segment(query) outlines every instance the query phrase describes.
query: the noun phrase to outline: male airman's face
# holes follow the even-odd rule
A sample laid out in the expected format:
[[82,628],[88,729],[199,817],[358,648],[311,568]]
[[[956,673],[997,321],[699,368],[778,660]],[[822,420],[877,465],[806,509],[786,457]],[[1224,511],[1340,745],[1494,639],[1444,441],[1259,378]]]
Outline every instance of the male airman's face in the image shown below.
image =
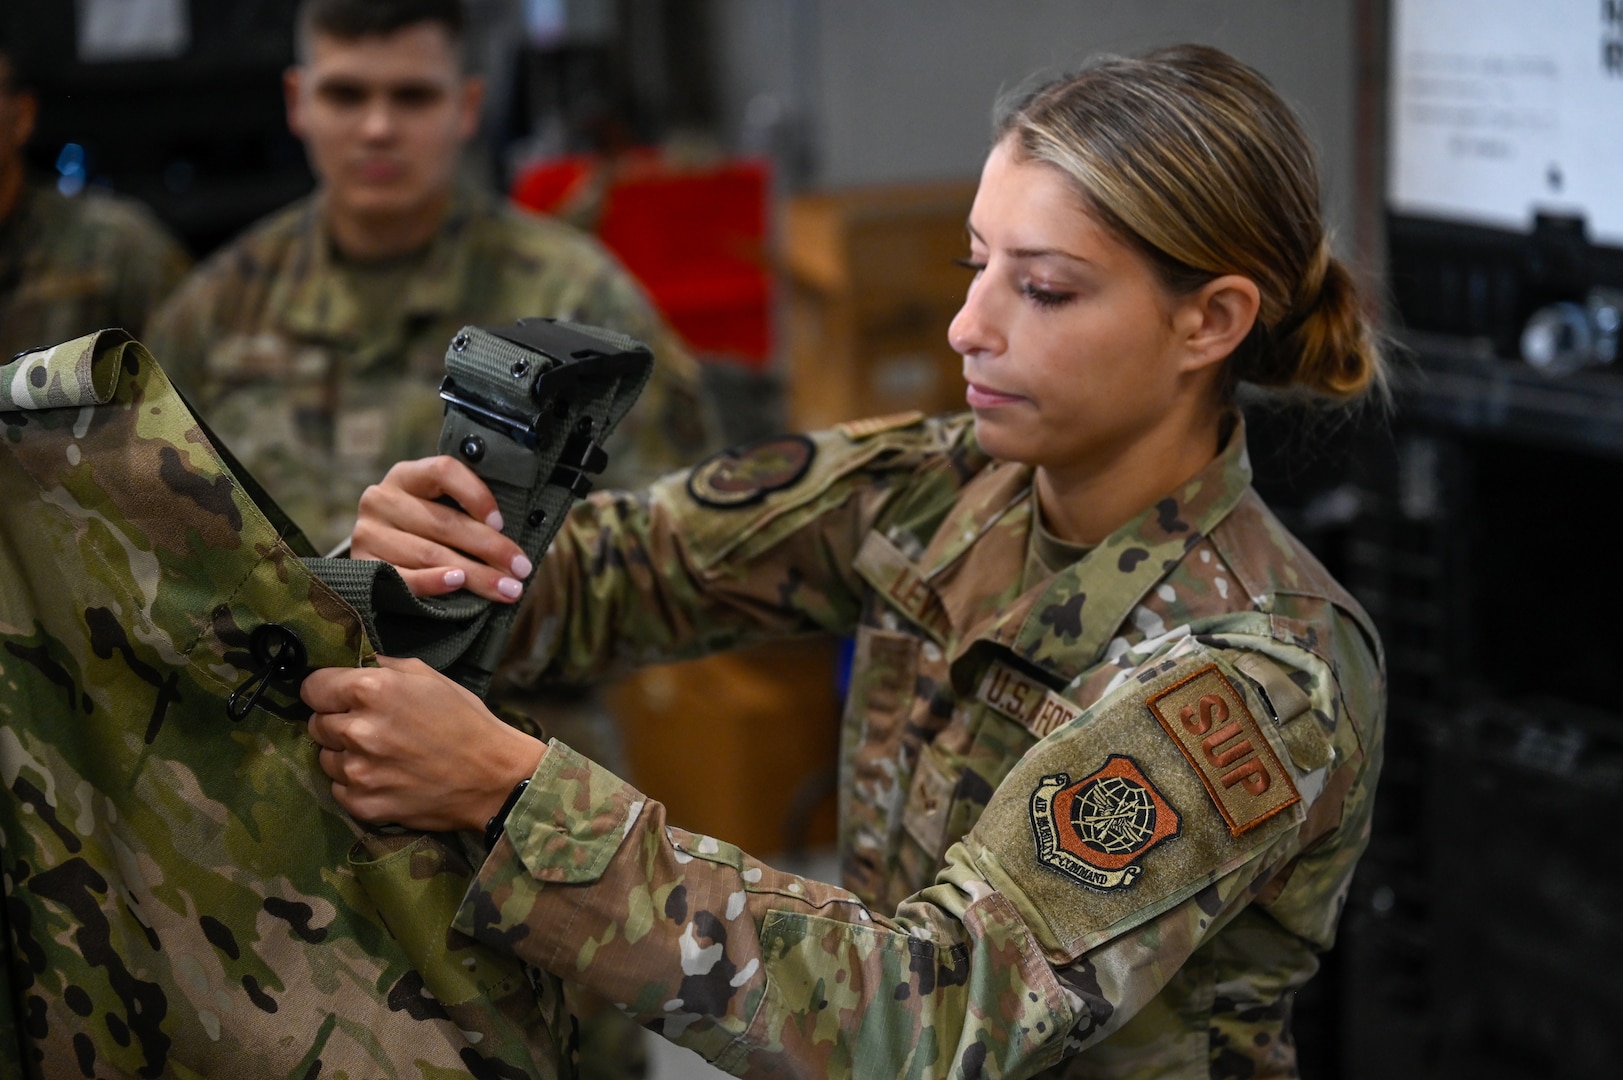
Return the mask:
[[425,21],[386,35],[347,39],[313,33],[306,63],[289,71],[284,82],[291,130],[302,139],[328,201],[329,212],[378,223],[400,218],[403,222],[442,212],[453,184],[459,151],[476,130],[483,84],[463,71],[455,42],[441,25]]

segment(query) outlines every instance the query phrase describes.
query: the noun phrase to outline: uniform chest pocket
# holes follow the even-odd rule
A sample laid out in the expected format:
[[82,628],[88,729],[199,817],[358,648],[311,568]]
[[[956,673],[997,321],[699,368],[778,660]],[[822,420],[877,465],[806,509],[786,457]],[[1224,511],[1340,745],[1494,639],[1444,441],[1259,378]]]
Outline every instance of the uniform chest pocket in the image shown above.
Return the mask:
[[852,715],[863,718],[864,742],[877,740],[889,743],[899,734],[914,702],[919,669],[921,641],[909,634],[864,627],[859,631],[854,659],[850,694]]
[[937,857],[969,831],[984,811],[998,785],[1036,740],[1024,727],[974,701],[960,702],[953,720],[935,741],[923,749],[904,810],[903,823],[908,835],[927,852]]

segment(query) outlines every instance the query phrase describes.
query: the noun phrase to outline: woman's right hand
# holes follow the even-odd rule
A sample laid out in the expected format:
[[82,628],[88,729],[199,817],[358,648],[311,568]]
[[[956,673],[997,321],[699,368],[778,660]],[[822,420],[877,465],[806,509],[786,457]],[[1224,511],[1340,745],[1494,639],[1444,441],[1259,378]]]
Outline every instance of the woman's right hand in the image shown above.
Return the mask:
[[[493,494],[470,468],[448,455],[396,463],[381,482],[363,491],[351,540],[351,558],[383,560],[395,566],[414,596],[436,596],[465,588],[495,602],[516,602],[533,567],[518,545],[499,531],[503,522]],[[448,496],[458,505],[452,507],[436,500]]]

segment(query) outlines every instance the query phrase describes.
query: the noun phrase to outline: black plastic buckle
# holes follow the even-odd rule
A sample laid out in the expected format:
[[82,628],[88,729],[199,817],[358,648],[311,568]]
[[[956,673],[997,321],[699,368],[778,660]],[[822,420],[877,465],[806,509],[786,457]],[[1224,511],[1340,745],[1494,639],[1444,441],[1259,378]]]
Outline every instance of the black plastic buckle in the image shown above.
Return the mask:
[[539,443],[538,424],[536,420],[516,418],[498,410],[481,399],[469,396],[460,389],[451,376],[447,375],[442,380],[439,390],[439,397],[446,402],[447,408],[456,408],[503,432],[528,449],[535,449]]
[[602,473],[609,463],[609,455],[593,436],[593,425],[590,417],[582,417],[560,452],[559,465],[576,469],[596,475]]

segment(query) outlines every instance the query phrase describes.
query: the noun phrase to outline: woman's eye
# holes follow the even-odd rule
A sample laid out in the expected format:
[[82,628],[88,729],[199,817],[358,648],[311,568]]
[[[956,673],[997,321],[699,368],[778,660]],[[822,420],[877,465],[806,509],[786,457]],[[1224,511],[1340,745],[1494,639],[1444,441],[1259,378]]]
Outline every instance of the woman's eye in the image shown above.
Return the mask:
[[1033,284],[1028,283],[1023,285],[1021,291],[1030,300],[1040,308],[1054,308],[1062,306],[1074,298],[1075,293],[1053,291],[1041,288]]
[[986,263],[974,260],[971,256],[971,258],[957,258],[952,260],[955,265],[971,271],[978,274],[986,269]]

